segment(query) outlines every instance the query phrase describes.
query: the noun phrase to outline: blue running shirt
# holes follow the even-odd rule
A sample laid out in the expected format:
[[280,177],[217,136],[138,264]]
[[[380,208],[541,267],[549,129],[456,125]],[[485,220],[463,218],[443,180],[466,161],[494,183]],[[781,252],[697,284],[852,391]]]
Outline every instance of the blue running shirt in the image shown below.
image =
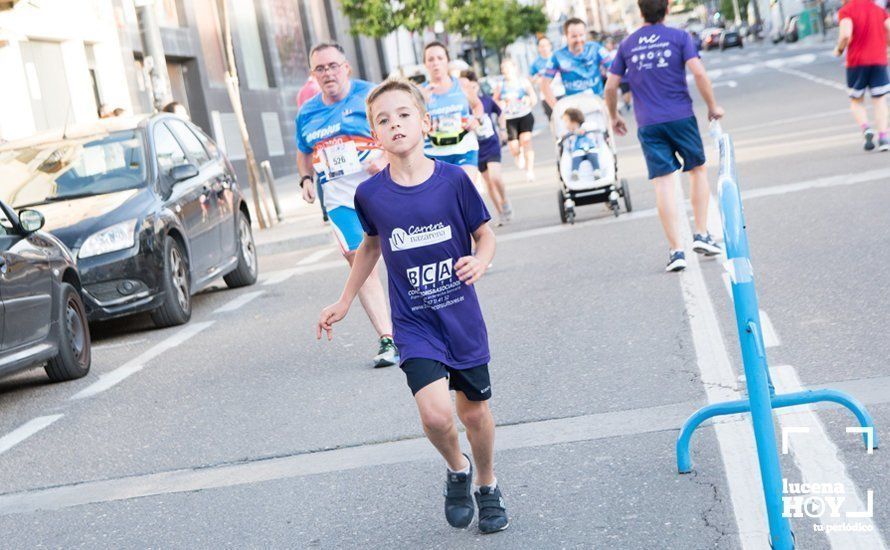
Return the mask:
[[[452,87],[444,94],[431,93],[427,106],[432,122],[432,128],[431,135],[440,138],[456,138],[463,132],[472,114],[470,108],[469,101],[460,86],[458,79],[452,77]],[[469,132],[457,143],[449,145],[435,146],[430,139],[426,139],[424,152],[428,157],[439,156],[461,155],[478,149],[478,141],[475,132]],[[424,86],[430,88],[429,83]]]
[[555,52],[547,70],[545,76],[552,79],[558,74],[562,76],[562,81],[566,91],[566,95],[572,95],[589,90],[598,95],[603,95],[603,85],[601,67],[605,61],[607,52],[599,42],[587,42],[579,55],[572,54],[569,49],[565,47]]
[[500,93],[500,100],[505,103],[504,115],[507,120],[521,118],[527,115],[531,112],[531,107],[521,100],[529,95],[526,90],[526,86],[530,86],[529,80],[522,78],[512,81],[504,80],[501,86]]
[[379,235],[382,254],[387,270],[394,338],[402,362],[414,358],[432,359],[456,369],[468,369],[489,363],[489,348],[486,328],[474,286],[468,286],[457,277],[454,267],[459,258],[472,254],[472,233],[491,218],[472,181],[461,168],[441,161],[435,161],[435,170],[428,180],[415,186],[402,186],[391,180],[389,166],[360,185],[355,196],[356,211],[367,235]]
[[304,103],[296,118],[296,140],[299,150],[305,154],[312,154],[313,162],[317,180],[323,185],[325,207],[330,211],[339,206],[354,208],[354,197],[356,186],[370,176],[365,167],[367,163],[381,156],[383,152],[372,136],[367,118],[365,101],[373,86],[369,81],[351,80],[349,94],[339,102],[329,105],[324,104],[321,92]]

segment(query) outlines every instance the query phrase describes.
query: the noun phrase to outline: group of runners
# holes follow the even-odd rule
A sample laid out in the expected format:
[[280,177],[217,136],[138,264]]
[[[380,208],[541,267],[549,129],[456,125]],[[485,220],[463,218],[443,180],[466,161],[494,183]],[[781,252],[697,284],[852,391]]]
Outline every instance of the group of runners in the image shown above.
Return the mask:
[[[708,195],[703,150],[685,80],[685,70],[689,67],[714,119],[722,116],[689,35],[662,25],[668,0],[639,0],[646,24],[612,53],[589,38],[585,22],[570,18],[564,25],[567,46],[551,54],[549,41],[539,41],[540,59],[533,64],[531,78],[520,77],[512,60],[503,64],[504,81],[491,98],[480,94],[478,80],[471,71],[451,75],[448,47],[438,41],[427,44],[422,53],[430,81],[419,87],[405,80],[392,79],[377,86],[350,77],[351,70],[342,48],[334,43],[319,44],[310,51],[311,70],[320,92],[302,104],[296,121],[300,183],[304,200],[313,202],[322,186],[327,213],[351,272],[339,300],[321,311],[316,335],[333,337],[333,325],[344,318],[357,296],[379,337],[375,368],[399,364],[414,396],[424,432],[447,463],[444,513],[450,525],[463,528],[471,524],[478,508],[478,527],[483,534],[501,531],[509,524],[504,498],[494,472],[494,421],[487,401],[492,397],[487,333],[474,285],[486,272],[496,251],[491,216],[474,183],[481,171],[500,221],[509,221],[511,210],[500,175],[500,141],[494,126],[504,121],[511,150],[533,181],[532,112],[540,86],[548,116],[560,95],[592,92],[606,97],[615,132],[622,134],[627,128],[616,107],[622,79],[630,80],[643,149],[651,178],[656,184],[660,215],[675,217],[670,223],[662,218],[671,248],[670,270],[678,269],[677,254],[683,255],[676,237],[676,215],[669,178],[681,167],[692,174],[696,235],[693,249],[710,255],[721,251],[704,227]],[[660,48],[667,66],[638,61],[640,48]],[[466,429],[473,458],[461,452],[452,406]],[[390,313],[377,269],[381,255],[387,267]],[[604,86],[604,68],[610,72]]]

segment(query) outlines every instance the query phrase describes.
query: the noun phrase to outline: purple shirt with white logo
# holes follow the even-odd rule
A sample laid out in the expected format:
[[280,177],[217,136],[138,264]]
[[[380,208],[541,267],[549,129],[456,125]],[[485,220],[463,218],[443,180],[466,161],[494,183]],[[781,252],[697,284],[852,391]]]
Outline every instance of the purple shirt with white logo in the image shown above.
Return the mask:
[[610,69],[611,73],[620,76],[630,84],[637,123],[639,127],[685,119],[694,116],[691,99],[686,79],[685,65],[688,60],[699,56],[690,34],[683,30],[656,24],[642,27],[630,35],[620,44],[617,55]]
[[472,255],[472,233],[491,218],[480,195],[462,168],[436,160],[434,172],[428,180],[416,186],[401,186],[391,179],[389,166],[359,185],[355,197],[356,212],[366,233],[371,236],[379,235],[383,258],[389,275],[389,291],[395,343],[399,349],[402,362],[416,357],[439,361],[455,369],[467,369],[487,364],[490,360],[487,332],[475,290],[458,279],[454,265],[460,257]]

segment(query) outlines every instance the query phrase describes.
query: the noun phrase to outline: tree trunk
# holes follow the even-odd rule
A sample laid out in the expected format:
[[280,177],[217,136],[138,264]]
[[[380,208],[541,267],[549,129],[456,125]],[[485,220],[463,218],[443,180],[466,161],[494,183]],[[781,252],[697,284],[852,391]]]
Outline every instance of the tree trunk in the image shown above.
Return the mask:
[[240,131],[244,149],[249,183],[257,219],[260,229],[266,229],[268,226],[265,213],[260,201],[259,192],[260,179],[259,172],[249,136],[240,95],[237,72],[233,48],[230,21],[228,11],[228,0],[224,0],[220,3],[222,10],[224,39],[227,59],[228,71],[225,81],[227,90]]

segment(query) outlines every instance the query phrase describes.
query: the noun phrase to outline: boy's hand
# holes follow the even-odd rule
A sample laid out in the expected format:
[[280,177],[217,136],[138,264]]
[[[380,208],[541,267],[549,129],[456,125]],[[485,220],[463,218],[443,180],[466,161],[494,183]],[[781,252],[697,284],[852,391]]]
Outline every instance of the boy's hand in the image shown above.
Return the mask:
[[627,134],[627,128],[626,123],[623,118],[619,113],[612,120],[612,128],[615,134],[619,136],[623,136]]
[[333,334],[333,324],[343,319],[347,315],[350,305],[339,301],[322,310],[317,327],[317,339],[321,339],[323,330],[327,332],[328,341],[332,340]]
[[717,105],[709,108],[708,119],[713,121],[714,120],[719,120],[724,116],[725,112],[723,108]]
[[459,280],[468,285],[472,285],[484,275],[488,266],[472,255],[462,257],[456,262],[455,267]]

